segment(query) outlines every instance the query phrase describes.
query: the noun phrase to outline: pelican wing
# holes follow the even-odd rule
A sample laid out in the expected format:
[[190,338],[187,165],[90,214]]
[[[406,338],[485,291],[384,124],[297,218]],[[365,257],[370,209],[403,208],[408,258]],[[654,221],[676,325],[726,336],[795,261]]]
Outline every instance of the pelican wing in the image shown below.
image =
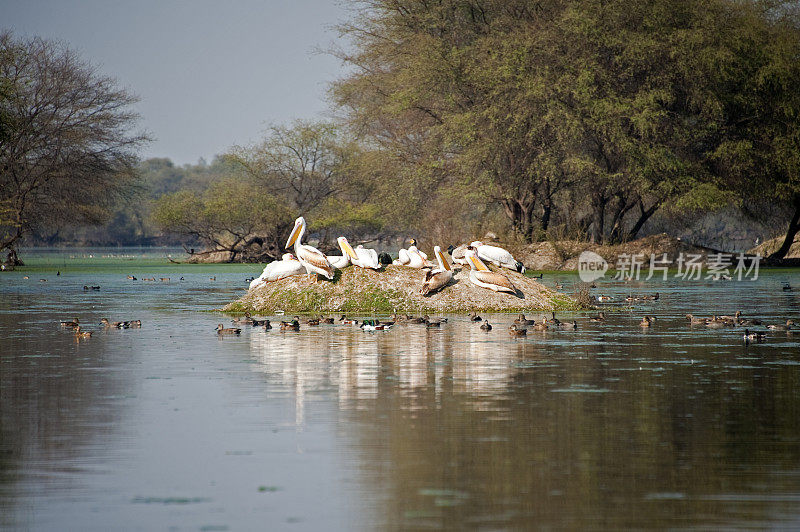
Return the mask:
[[333,268],[323,253],[311,246],[303,245],[298,248],[298,257],[302,263],[304,262],[311,266],[316,272],[328,276],[329,278],[333,278]]
[[484,283],[496,286],[498,290],[505,291],[509,291],[515,294],[516,289],[509,279],[505,276],[499,273],[490,271],[473,271],[475,278]]
[[422,287],[421,292],[424,295],[437,291],[446,286],[452,280],[452,272],[447,270],[435,270],[426,272],[426,277]]

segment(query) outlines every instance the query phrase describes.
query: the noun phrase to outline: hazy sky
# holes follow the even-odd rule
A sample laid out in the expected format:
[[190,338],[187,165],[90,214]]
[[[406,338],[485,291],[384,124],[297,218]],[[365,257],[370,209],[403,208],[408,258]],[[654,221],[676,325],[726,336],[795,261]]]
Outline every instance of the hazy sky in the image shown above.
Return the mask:
[[268,124],[288,122],[293,119],[322,117],[327,109],[326,84],[340,76],[344,69],[338,60],[315,49],[328,49],[338,36],[332,26],[346,18],[346,11],[338,0],[129,0],[0,0],[0,29],[11,29],[18,37],[35,35],[61,40],[142,99],[136,108],[143,117],[139,125],[156,139],[143,150],[142,157],[169,157],[178,164],[195,163],[201,156],[209,160],[234,144],[247,144],[258,139]]

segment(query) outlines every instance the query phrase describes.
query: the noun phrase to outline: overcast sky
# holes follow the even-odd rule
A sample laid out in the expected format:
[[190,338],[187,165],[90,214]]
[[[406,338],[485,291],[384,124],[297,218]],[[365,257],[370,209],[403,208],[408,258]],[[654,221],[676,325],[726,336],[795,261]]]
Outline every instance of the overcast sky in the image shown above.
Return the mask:
[[140,125],[156,139],[143,150],[142,157],[168,157],[178,164],[196,163],[201,156],[209,160],[234,144],[247,144],[258,139],[268,124],[286,123],[296,118],[322,118],[327,110],[326,85],[344,72],[339,60],[314,50],[330,48],[338,36],[332,26],[346,18],[345,8],[336,0],[0,0],[0,29],[11,29],[18,37],[35,35],[63,41],[142,99],[137,108],[142,117]]

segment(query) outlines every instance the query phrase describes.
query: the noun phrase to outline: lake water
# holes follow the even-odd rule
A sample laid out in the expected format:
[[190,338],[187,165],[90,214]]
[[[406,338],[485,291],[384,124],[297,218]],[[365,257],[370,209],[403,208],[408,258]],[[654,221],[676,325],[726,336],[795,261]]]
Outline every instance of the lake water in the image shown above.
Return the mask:
[[[601,282],[595,294],[661,293],[660,300],[608,313],[606,322],[596,323],[577,313],[578,331],[530,332],[528,338],[514,339],[506,332],[515,315],[484,315],[496,328],[487,334],[465,316],[453,315],[439,330],[410,325],[374,333],[336,324],[287,332],[245,327],[240,337],[219,338],[213,329],[231,318],[212,311],[245,293],[247,277],[260,273],[258,265],[181,265],[168,263],[164,250],[75,250],[23,254],[30,266],[0,276],[0,528],[30,530],[299,530],[727,528],[800,528],[800,333],[770,333],[765,343],[744,345],[741,329],[691,328],[682,316],[743,313],[772,323],[800,318],[800,271],[761,271],[758,281]],[[76,317],[96,334],[79,342],[57,322]],[[142,329],[102,330],[101,317],[117,320],[142,319]],[[569,292],[575,275],[545,275],[545,284],[561,279]],[[645,313],[657,316],[650,330],[637,325]],[[798,287],[793,293],[780,290],[784,280]],[[100,290],[83,291],[83,285],[100,285]]]

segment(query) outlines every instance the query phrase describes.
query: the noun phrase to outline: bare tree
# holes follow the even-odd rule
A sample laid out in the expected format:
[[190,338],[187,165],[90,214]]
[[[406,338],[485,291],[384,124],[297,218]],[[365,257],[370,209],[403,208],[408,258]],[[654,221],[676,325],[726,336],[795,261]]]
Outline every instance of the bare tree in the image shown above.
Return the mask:
[[135,176],[136,151],[148,138],[142,134],[129,132],[139,116],[129,108],[138,99],[117,86],[115,79],[97,74],[96,69],[63,44],[38,38],[18,40],[10,32],[0,33],[0,202],[0,250],[9,249],[15,257],[15,248],[25,233],[41,227],[56,227],[64,223],[100,223],[108,217],[112,204],[125,193]]

